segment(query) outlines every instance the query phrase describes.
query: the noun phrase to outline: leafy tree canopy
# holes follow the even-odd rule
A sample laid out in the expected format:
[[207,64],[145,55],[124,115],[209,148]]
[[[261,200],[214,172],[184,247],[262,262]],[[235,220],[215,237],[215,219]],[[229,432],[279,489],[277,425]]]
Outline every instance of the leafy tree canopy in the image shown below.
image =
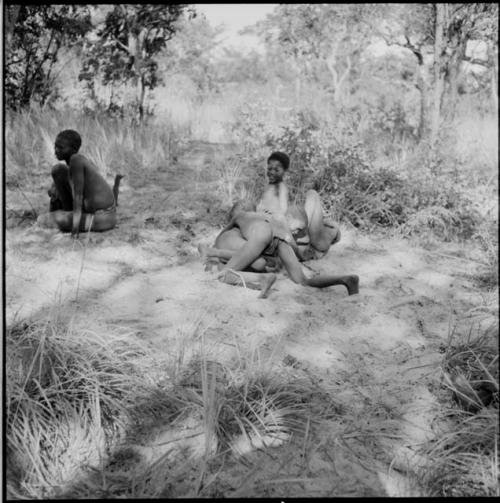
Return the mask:
[[79,5],[26,5],[16,6],[10,5],[5,7],[11,24],[7,34],[5,73],[5,90],[7,106],[14,108],[24,107],[28,106],[33,98],[43,104],[52,95],[56,94],[57,89],[53,71],[61,49],[74,46],[81,42],[83,37],[91,28],[91,19],[88,7]]

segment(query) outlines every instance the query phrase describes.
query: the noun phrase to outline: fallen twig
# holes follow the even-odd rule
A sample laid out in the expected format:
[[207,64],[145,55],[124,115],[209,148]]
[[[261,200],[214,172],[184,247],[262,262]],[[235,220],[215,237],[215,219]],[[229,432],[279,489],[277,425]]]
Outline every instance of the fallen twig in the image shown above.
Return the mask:
[[442,256],[442,257],[454,259],[459,260],[465,262],[473,262],[486,266],[488,266],[488,264],[478,260],[470,258],[464,258],[446,254],[438,252],[433,252],[426,250],[424,250],[424,252],[431,255]]

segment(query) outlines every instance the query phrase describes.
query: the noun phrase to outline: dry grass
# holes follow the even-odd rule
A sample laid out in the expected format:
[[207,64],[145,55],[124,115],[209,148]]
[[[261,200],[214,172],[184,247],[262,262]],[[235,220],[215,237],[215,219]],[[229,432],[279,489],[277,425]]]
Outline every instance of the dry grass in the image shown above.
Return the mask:
[[416,473],[426,496],[500,496],[499,487],[498,431],[499,417],[498,331],[498,317],[486,329],[480,325],[476,328],[471,327],[463,336],[456,329],[451,331],[441,367],[443,391],[452,399],[448,404],[444,402],[435,419],[445,425],[444,431],[422,449],[422,453],[428,458],[429,464]]
[[[270,361],[260,363],[242,356],[235,368],[212,361],[206,346],[202,344],[199,353],[186,360],[182,353],[165,364],[165,358],[141,347],[131,334],[104,333],[76,326],[72,320],[63,320],[55,316],[47,321],[13,325],[7,332],[7,460],[9,468],[7,479],[8,495],[12,498],[91,497],[164,497],[179,493],[172,488],[191,471],[198,482],[184,486],[183,495],[200,495],[217,476],[210,463],[231,453],[237,456],[256,448],[261,449],[282,444],[295,434],[303,435],[310,421],[317,385],[272,366]],[[162,438],[169,438],[168,432],[178,431],[178,441],[169,440],[160,453],[148,458],[142,451]],[[188,441],[193,435],[205,444],[202,450],[196,449]],[[197,422],[200,417],[199,428],[184,430],[186,421]]]
[[53,110],[44,110],[33,106],[30,110],[18,113],[9,112],[6,118],[6,184],[16,182],[25,187],[32,185],[33,175],[44,174],[49,177],[51,166],[56,163],[53,147],[56,136],[62,129],[76,129],[82,137],[81,152],[94,162],[103,175],[113,177],[117,172],[126,175],[142,171],[149,172],[169,166],[181,143],[170,126],[163,124],[147,124],[140,127],[131,127],[124,122],[110,118],[86,115],[72,110],[57,111]]
[[126,411],[136,396],[148,388],[137,369],[137,362],[145,358],[145,352],[126,335],[101,332],[75,327],[72,323],[55,317],[44,322],[17,325],[9,328],[6,335],[7,377],[6,412],[7,456],[10,472],[8,487],[11,495],[21,494],[33,498],[49,497],[81,475],[81,467],[86,464],[95,465],[105,453],[110,444],[118,438],[126,425]]

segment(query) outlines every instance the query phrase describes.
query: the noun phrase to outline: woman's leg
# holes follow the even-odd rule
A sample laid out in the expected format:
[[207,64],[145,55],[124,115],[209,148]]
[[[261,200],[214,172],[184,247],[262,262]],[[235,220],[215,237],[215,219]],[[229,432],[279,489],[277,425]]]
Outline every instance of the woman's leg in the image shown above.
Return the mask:
[[250,235],[241,248],[239,248],[231,258],[226,265],[226,269],[241,271],[252,264],[263,252],[269,245],[272,242],[273,236],[271,225],[267,222],[259,222],[259,224],[254,224]]
[[218,276],[220,280],[229,284],[245,285],[251,288],[262,290],[258,298],[265,298],[276,279],[276,275],[272,273],[256,273],[243,271],[258,259],[262,253],[270,243],[273,238],[271,226],[265,221],[260,225],[254,225],[251,235],[241,248],[234,252],[232,256],[220,272]]
[[[91,231],[100,232],[112,229],[116,224],[117,221],[116,212],[105,212],[93,214],[83,213],[80,222],[80,232],[87,232],[91,225]],[[68,211],[59,210],[43,214],[38,217],[37,222],[40,226],[48,228],[57,228],[62,232],[71,232],[73,220],[73,211]]]
[[[220,234],[216,239],[213,247],[208,247],[200,244],[198,248],[202,257],[202,261],[207,264],[206,270],[211,269],[211,265],[214,265],[214,261],[210,263],[210,258],[216,258],[226,262],[232,258],[234,254],[244,246],[248,241],[244,238],[243,238],[238,228],[234,228]],[[266,260],[262,257],[260,257],[250,264],[250,268],[258,272],[264,272],[266,268]]]
[[117,216],[116,211],[100,211],[94,214],[88,214],[86,213],[82,214],[82,218],[80,228],[81,231],[88,231],[90,226],[91,226],[90,230],[94,232],[101,232],[105,231],[110,230],[116,226],[117,220]]
[[313,190],[309,190],[306,194],[304,208],[308,218],[308,229],[310,240],[310,242],[314,249],[326,253],[331,245],[337,242],[340,238],[340,232],[337,226],[330,222],[326,226],[325,223],[320,198],[317,192]]
[[62,207],[61,209],[65,211],[73,211],[73,198],[71,188],[69,181],[69,169],[67,165],[62,163],[58,163],[53,167],[51,172],[57,195]]

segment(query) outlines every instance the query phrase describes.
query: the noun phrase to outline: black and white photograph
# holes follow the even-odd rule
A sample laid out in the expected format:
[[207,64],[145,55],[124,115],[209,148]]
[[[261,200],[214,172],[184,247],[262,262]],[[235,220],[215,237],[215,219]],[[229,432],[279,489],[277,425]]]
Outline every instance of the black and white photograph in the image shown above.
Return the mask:
[[325,498],[500,497],[499,459],[498,118],[498,3],[66,3],[2,2],[3,38],[3,390],[2,495],[4,500],[187,499],[259,498],[280,503],[293,499]]

